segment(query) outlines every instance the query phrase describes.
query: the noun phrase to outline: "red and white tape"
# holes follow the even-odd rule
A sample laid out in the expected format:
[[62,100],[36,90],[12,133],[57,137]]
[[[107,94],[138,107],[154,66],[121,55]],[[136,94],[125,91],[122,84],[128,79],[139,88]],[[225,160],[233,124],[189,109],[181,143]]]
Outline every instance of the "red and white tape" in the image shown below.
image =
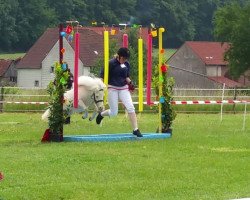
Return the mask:
[[215,100],[217,101],[213,100],[195,100],[191,101],[172,101],[171,104],[178,105],[184,104],[188,105],[195,104],[235,104],[244,103],[242,104],[246,103],[250,103],[250,100]]
[[14,104],[26,104],[26,105],[30,104],[35,105],[47,105],[50,103],[46,102],[18,102],[8,101],[4,101],[6,102],[2,102],[0,103]]
[[[176,105],[185,105],[202,104],[249,104],[250,102],[250,100],[193,100],[191,101],[172,101],[171,104]],[[43,105],[49,105],[49,103],[47,102],[23,102],[5,101],[0,101],[0,103],[15,104],[22,104]],[[160,102],[156,101],[152,103],[154,104],[158,104]],[[133,102],[134,104],[138,104],[138,102]],[[147,104],[147,102],[144,102],[144,104]]]
[[[187,105],[204,104],[249,104],[250,102],[250,100],[193,100],[191,101],[172,101],[171,104],[176,105]],[[156,104],[160,103],[158,101],[154,101],[153,103],[152,101],[152,104]],[[134,104],[138,104],[138,102],[133,102]],[[144,102],[144,104],[147,104],[147,102]]]

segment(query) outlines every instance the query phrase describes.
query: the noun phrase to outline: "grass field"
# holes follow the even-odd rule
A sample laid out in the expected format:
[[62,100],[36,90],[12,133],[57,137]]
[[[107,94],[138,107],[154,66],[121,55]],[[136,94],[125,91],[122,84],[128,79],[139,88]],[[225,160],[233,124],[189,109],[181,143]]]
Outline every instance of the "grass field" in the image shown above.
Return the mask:
[[[176,49],[165,49],[165,54],[164,55],[167,60],[178,50]],[[158,57],[158,54],[159,50],[157,49],[153,49],[153,55],[156,57]]]
[[[177,200],[181,199],[194,200],[203,200],[207,199],[216,200],[224,200],[236,198],[250,197],[250,115],[248,114],[246,120],[246,130],[242,131],[243,116],[239,114],[235,115],[224,115],[222,123],[219,122],[220,114],[179,114],[174,122],[172,138],[163,140],[95,143],[53,143],[43,144],[39,141],[48,123],[40,121],[41,114],[2,113],[0,117],[0,170],[4,175],[4,179],[0,183],[0,200],[31,199],[74,200],[85,199],[132,199],[162,199]],[[126,118],[121,113],[118,117],[110,119],[105,117],[102,127],[96,126],[94,122],[82,121],[79,115],[73,115],[71,125],[64,126],[64,134],[122,133],[131,131]],[[144,132],[154,132],[157,125],[157,114],[143,114],[139,116],[140,129]]]
[[[24,53],[11,53],[13,54],[9,53],[0,53],[0,59],[16,59],[20,57],[22,57],[26,54]],[[176,49],[166,49],[165,52],[166,59],[170,58],[176,51]],[[158,54],[158,49],[154,49],[154,53],[155,55]]]
[[9,53],[1,53],[0,55],[0,59],[16,59],[24,56],[26,54],[24,53],[11,53],[13,54]]

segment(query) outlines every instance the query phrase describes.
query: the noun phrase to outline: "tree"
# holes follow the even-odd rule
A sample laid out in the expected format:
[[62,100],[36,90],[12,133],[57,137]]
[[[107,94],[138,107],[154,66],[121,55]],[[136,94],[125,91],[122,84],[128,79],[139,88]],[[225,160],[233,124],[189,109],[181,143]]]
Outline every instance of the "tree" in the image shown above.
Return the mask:
[[17,50],[27,50],[46,29],[47,28],[52,25],[54,26],[56,17],[53,10],[47,6],[46,1],[47,0],[27,0],[25,1],[19,0],[19,4],[16,15],[15,27],[14,32],[18,33],[18,41],[12,46]]
[[89,21],[95,21],[99,23],[102,22],[109,25],[123,23],[128,21],[133,13],[135,13],[135,8],[134,10],[136,0],[125,0],[127,1],[121,0],[84,0],[86,1],[87,9],[87,14]]
[[17,12],[18,5],[18,1],[16,0],[4,0],[0,2],[0,30],[1,34],[0,39],[0,45],[1,43],[0,50],[3,51],[8,51],[12,49],[13,45],[18,39],[18,32],[15,31],[15,27],[16,19],[15,15]]
[[[131,67],[130,70],[130,76],[133,81],[137,86],[139,82],[138,77],[138,38],[140,37],[139,32],[140,31],[139,28],[132,28],[127,31],[129,44],[130,56],[129,62]],[[145,70],[146,62],[146,56],[145,41],[143,41],[143,64]],[[145,79],[145,75],[146,73],[144,71],[144,81]]]
[[[170,47],[177,47],[181,45],[185,40],[193,40],[195,33],[195,25],[194,21],[195,19],[194,15],[197,11],[197,2],[190,0],[185,1],[179,0],[174,1],[168,0],[163,1],[161,0],[145,0],[147,1],[138,0],[136,7],[138,10],[137,14],[137,18],[138,22],[144,26],[148,26],[150,23],[154,23],[158,27],[165,27],[167,30],[167,36],[164,40],[164,44],[166,44]],[[145,19],[145,14],[147,16]]]
[[[95,76],[99,77],[101,69],[102,69],[103,66],[104,68],[104,57],[102,54],[96,61],[94,65],[94,67],[89,68],[91,69],[91,73]],[[117,41],[112,39],[111,38],[109,45],[109,56],[111,57],[116,54],[116,53],[118,49]]]
[[[137,84],[138,84],[138,35],[139,37],[138,33],[139,29],[137,28],[130,28],[132,29],[127,29],[126,33],[128,34],[129,47],[130,55],[129,62],[131,67],[130,70],[130,76],[134,83]],[[91,73],[92,73],[97,76],[99,76],[100,70],[103,66],[104,61],[103,56],[99,58],[95,64],[95,66],[91,68]],[[118,46],[117,40],[110,40],[109,53],[110,58],[112,58],[116,53],[120,46]],[[146,56],[145,41],[144,43],[144,51],[143,49],[144,58],[143,63],[145,69],[146,63]],[[144,73],[144,78],[146,75],[146,73]]]
[[[25,51],[30,48],[42,33],[49,27],[54,27],[63,22],[70,20],[78,20],[82,26],[89,26],[93,20],[99,24],[103,22],[108,25],[123,23],[138,24],[148,27],[150,23],[154,23],[158,27],[163,27],[167,29],[166,36],[163,41],[165,47],[172,48],[178,47],[188,40],[213,40],[212,29],[213,31],[212,18],[214,13],[219,7],[236,0],[202,0],[197,1],[193,0],[174,0],[109,0],[62,0],[58,1],[50,0],[0,0],[0,27],[1,31],[0,40],[0,50],[5,51],[11,51],[15,50]],[[239,4],[244,5],[248,0],[237,0]]]
[[233,78],[237,78],[243,73],[250,68],[250,58],[249,54],[250,50],[250,8],[250,3],[249,1],[245,4],[237,4],[235,3],[229,4],[221,8],[216,12],[214,20],[215,29],[214,30],[214,34],[217,40],[223,42],[230,42],[230,48],[225,52],[224,59],[229,62],[230,71],[229,71]]
[[57,1],[51,0],[47,0],[47,3],[50,8],[53,9],[57,17],[56,22],[57,24],[62,23],[63,23],[68,20],[78,20],[81,24],[86,21],[87,21],[87,6],[84,0],[63,0]]
[[194,15],[195,15],[195,27],[196,33],[194,39],[194,40],[211,41],[214,39],[213,36],[213,26],[212,21],[214,13],[214,12],[219,6],[221,1],[217,0],[200,0],[199,2],[198,0],[197,11]]

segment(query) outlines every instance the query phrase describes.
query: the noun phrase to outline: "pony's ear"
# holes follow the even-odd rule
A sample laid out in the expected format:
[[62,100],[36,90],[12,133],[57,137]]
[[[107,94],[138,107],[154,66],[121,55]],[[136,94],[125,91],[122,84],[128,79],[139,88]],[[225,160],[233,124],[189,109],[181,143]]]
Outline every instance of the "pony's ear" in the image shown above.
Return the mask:
[[102,81],[102,87],[103,89],[107,89],[107,87]]

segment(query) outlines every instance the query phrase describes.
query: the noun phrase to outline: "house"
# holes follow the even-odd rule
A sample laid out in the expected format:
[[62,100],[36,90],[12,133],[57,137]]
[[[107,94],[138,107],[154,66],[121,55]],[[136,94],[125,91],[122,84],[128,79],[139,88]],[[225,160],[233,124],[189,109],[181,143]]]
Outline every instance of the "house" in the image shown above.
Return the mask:
[[[29,50],[16,67],[17,67],[17,83],[18,87],[37,87],[46,88],[50,81],[54,79],[54,64],[59,61],[59,33],[57,28],[48,28],[44,33],[37,41]],[[80,41],[79,75],[89,74],[90,68],[94,63],[94,60],[98,58],[97,52],[103,52],[102,43],[103,40],[101,35],[98,34],[93,31],[84,29],[85,30],[79,30],[81,40]],[[69,64],[69,67],[72,73],[74,73],[74,42],[69,42],[64,36],[63,41],[63,45],[65,52],[63,55],[63,60]]]
[[[29,50],[16,67],[17,67],[17,83],[18,87],[37,87],[46,88],[50,81],[54,79],[54,65],[59,59],[59,32],[58,28],[48,28],[44,33],[37,41]],[[103,45],[104,47],[103,35],[104,27],[80,27],[78,29],[80,36],[79,42],[80,44],[79,69],[79,76],[84,75],[89,75],[91,66],[92,68],[99,57],[103,55]],[[65,36],[63,39],[63,45],[65,52],[63,55],[63,61],[67,62],[72,73],[74,74],[74,42],[69,42]],[[110,38],[114,38],[118,41],[118,45],[122,45],[122,36],[123,32],[117,27],[115,27],[117,34],[113,36],[110,35]],[[145,38],[146,32],[147,34],[147,29],[143,28],[143,37]]]
[[17,74],[15,66],[18,62],[21,59],[11,60],[0,59],[0,86],[12,86],[16,85],[17,78]]
[[242,80],[242,76],[239,81],[235,81],[231,79],[227,76],[229,68],[227,63],[224,59],[224,53],[229,47],[228,43],[223,44],[219,42],[207,42],[187,41],[169,58],[168,63],[171,67],[170,73],[175,79],[176,83],[176,87],[193,88],[216,88],[221,87],[225,83],[225,87],[240,87],[244,86],[249,83],[246,79]]

